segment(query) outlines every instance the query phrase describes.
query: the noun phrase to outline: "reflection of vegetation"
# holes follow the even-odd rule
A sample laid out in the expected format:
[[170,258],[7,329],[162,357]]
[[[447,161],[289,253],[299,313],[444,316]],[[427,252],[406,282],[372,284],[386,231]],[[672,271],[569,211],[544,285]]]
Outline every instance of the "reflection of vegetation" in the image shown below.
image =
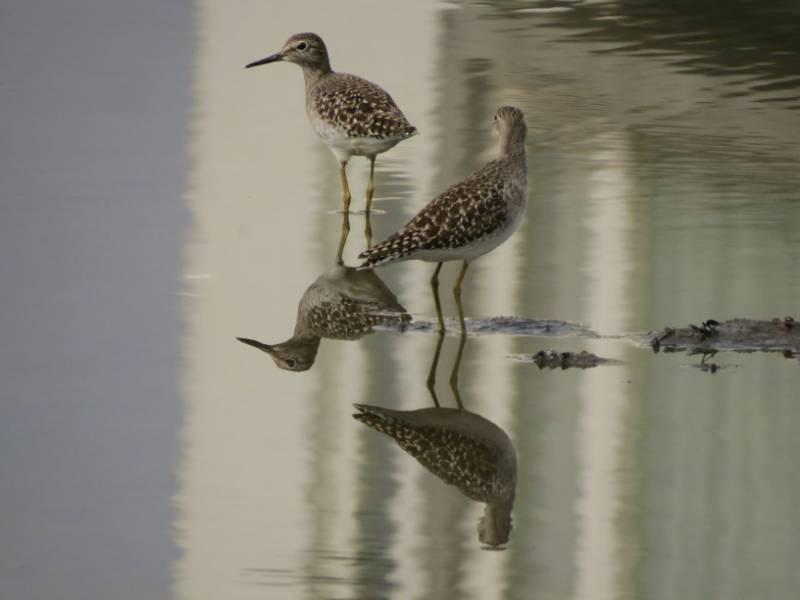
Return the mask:
[[[794,1],[761,2],[755,1],[723,2],[711,0],[664,2],[657,0],[623,0],[618,2],[590,3],[583,4],[569,3],[573,10],[555,13],[547,22],[548,26],[582,31],[567,37],[563,41],[604,41],[625,43],[607,52],[673,54],[676,63],[687,69],[709,74],[731,71],[744,75],[761,75],[770,80],[781,80],[757,85],[756,90],[800,89],[800,4]],[[496,9],[501,11],[520,7],[517,2]],[[782,79],[792,74],[792,79]]]

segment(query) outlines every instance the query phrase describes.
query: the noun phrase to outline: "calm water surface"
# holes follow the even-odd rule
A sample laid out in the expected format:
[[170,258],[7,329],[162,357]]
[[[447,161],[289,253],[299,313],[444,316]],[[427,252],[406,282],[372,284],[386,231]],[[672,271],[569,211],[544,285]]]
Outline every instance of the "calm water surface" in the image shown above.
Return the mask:
[[[137,118],[122,113],[122,128],[145,157],[167,144],[189,146],[190,166],[170,165],[171,178],[186,182],[187,225],[180,220],[181,195],[164,182],[146,214],[163,215],[159,236],[127,242],[138,259],[126,276],[162,300],[136,311],[117,303],[116,321],[129,323],[130,346],[55,324],[57,357],[72,376],[109,382],[91,389],[103,418],[92,419],[80,384],[60,390],[45,347],[24,344],[28,378],[52,382],[41,390],[24,382],[13,360],[4,368],[2,487],[2,585],[16,598],[61,597],[292,598],[462,598],[709,599],[794,598],[800,582],[796,565],[800,539],[793,530],[800,504],[799,361],[779,354],[723,353],[710,359],[723,368],[714,374],[695,368],[701,358],[640,348],[623,335],[715,319],[800,316],[800,9],[792,2],[498,2],[401,3],[199,3],[179,21],[196,29],[181,51],[194,76],[191,98],[174,95],[175,130],[159,127],[136,143]],[[437,337],[424,330],[434,313],[428,283],[433,265],[413,262],[380,269],[368,285],[403,305],[414,320],[402,334],[390,324],[357,340],[322,339],[308,372],[280,371],[267,355],[234,340],[237,335],[275,344],[293,336],[301,298],[311,285],[341,289],[353,274],[334,264],[341,226],[338,166],[306,122],[300,69],[283,63],[245,71],[244,64],[278,50],[289,33],[318,31],[328,44],[334,69],[361,74],[389,89],[420,134],[377,159],[374,229],[378,241],[405,223],[425,202],[493,156],[492,114],[500,104],[518,105],[528,118],[530,198],[524,223],[508,243],[471,266],[464,287],[466,313],[474,320],[503,316],[559,320],[589,328],[601,335],[514,335],[506,328],[467,337],[457,391],[469,417],[444,410],[422,413],[456,434],[493,431],[488,451],[505,466],[446,484],[445,462],[469,472],[460,456],[427,439],[441,466],[427,469],[388,437],[354,418],[354,403],[407,412],[435,406],[425,382],[438,355],[437,397],[442,407],[454,408],[459,400],[447,383],[461,340],[448,335],[437,355]],[[2,321],[19,345],[26,336],[20,321],[58,322],[57,312],[36,313],[29,279],[0,292],[15,312]],[[621,363],[587,370],[542,370],[518,356],[548,350],[589,351]],[[477,532],[486,500],[474,488],[488,481],[500,490],[492,498],[502,524],[513,499],[510,534],[495,552]],[[122,258],[103,254],[117,236],[113,231],[87,238],[84,264],[127,267]],[[89,269],[66,282],[40,275],[41,294],[66,286],[77,303],[97,276]],[[343,258],[352,267],[365,246],[364,215],[355,214]],[[355,208],[362,208],[368,163],[355,157],[349,169]],[[149,223],[126,221],[123,203],[107,209],[122,241]],[[456,315],[450,292],[458,267],[448,264],[440,276],[445,313]],[[68,459],[76,440],[105,440]],[[18,255],[35,244],[18,235],[8,244]],[[97,312],[85,322],[92,332],[104,326]],[[78,196],[88,183],[75,179],[69,192]],[[3,269],[21,269],[19,260],[2,259]],[[127,160],[123,174],[143,167]],[[19,159],[30,170],[36,155]],[[86,472],[89,453],[98,467]],[[3,238],[12,230],[4,215]]]

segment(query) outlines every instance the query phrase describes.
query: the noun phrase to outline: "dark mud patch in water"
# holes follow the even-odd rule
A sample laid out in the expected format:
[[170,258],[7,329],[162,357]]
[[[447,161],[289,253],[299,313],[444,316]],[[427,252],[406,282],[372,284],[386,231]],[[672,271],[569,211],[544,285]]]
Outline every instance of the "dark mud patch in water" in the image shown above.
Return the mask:
[[631,336],[640,343],[648,345],[656,352],[689,352],[693,354],[708,354],[724,351],[749,352],[780,352],[790,358],[800,351],[800,324],[790,317],[767,320],[758,320],[739,318],[721,322],[711,319],[705,321],[697,325],[693,324],[680,328],[669,327],[639,336]]
[[[465,327],[468,335],[483,335],[496,334],[514,336],[543,337],[557,337],[576,336],[594,338],[601,337],[595,332],[581,324],[555,320],[545,320],[516,317],[501,316],[488,318],[465,319]],[[438,333],[438,322],[434,319],[415,319],[405,327],[405,332]],[[461,334],[460,323],[457,319],[445,319],[446,335],[456,336]]]

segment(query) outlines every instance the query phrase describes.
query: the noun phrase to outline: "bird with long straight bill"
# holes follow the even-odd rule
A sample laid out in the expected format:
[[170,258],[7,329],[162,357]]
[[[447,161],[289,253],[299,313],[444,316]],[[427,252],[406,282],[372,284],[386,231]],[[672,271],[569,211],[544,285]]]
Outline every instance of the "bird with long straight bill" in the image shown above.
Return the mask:
[[332,71],[326,46],[321,37],[313,33],[298,33],[290,37],[284,44],[280,51],[265,58],[248,64],[246,68],[282,61],[296,64],[302,68],[305,81],[306,113],[313,128],[335,156],[339,164],[344,211],[349,212],[351,196],[345,168],[351,156],[366,156],[370,162],[369,179],[366,192],[366,213],[370,212],[374,189],[374,173],[376,156],[390,149],[400,142],[416,134],[417,130],[406,118],[387,91],[377,85],[358,76]]

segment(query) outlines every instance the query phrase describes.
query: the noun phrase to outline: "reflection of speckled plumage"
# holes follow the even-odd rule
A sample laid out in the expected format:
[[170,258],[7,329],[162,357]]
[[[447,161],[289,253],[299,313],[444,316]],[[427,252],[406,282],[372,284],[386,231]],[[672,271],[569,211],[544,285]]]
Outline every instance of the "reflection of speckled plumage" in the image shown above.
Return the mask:
[[464,180],[452,186],[429,203],[405,226],[386,240],[362,253],[359,257],[365,259],[364,268],[407,259],[418,259],[439,262],[447,260],[471,260],[489,251],[507,239],[516,228],[524,211],[527,200],[527,166],[524,142],[526,130],[522,114],[517,108],[503,107],[498,112],[498,116],[507,120],[500,132],[500,156]]
[[508,542],[511,530],[511,513],[514,501],[516,482],[516,452],[510,439],[501,428],[480,416],[462,409],[432,408],[409,411],[399,411],[372,406],[356,404],[357,413],[354,418],[394,439],[401,448],[413,456],[428,470],[447,483],[455,486],[468,498],[485,503],[484,514],[478,524],[478,536],[481,542],[497,547]]
[[402,326],[411,320],[404,307],[398,302],[396,297],[378,277],[363,277],[368,272],[359,272],[354,269],[342,266],[335,266],[317,279],[305,292],[299,304],[295,335],[310,335],[334,339],[354,340],[372,332],[375,326]]
[[393,438],[401,448],[413,456],[427,469],[447,483],[454,485],[469,498],[483,503],[494,503],[513,499],[516,480],[516,458],[512,443],[506,434],[498,427],[480,416],[462,410],[439,408],[432,408],[413,411],[397,411],[366,405],[355,405],[359,412],[353,416],[365,424]]
[[372,332],[375,326],[392,326],[402,328],[412,320],[396,297],[377,275],[369,271],[360,272],[338,264],[325,272],[310,285],[299,302],[294,332],[291,338],[278,344],[270,345],[248,338],[238,338],[243,342],[268,353],[280,368],[293,371],[303,371],[313,367],[322,337],[344,340],[355,340]]

